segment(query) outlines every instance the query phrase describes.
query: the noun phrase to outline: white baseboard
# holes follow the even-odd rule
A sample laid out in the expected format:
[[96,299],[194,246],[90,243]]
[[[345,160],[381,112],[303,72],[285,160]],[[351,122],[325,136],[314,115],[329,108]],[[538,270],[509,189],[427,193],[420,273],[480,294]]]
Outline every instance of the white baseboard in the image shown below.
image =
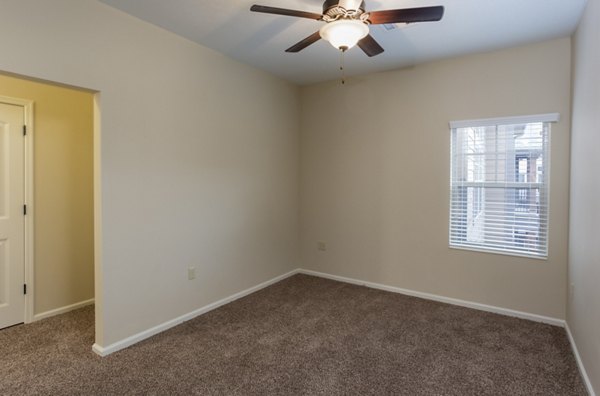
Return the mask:
[[563,327],[565,326],[565,321],[561,319],[543,316],[535,314],[524,312],[493,306],[447,297],[406,289],[370,282],[309,270],[299,269],[298,273],[309,275],[367,287],[411,296],[440,302],[494,313],[553,325]]
[[112,353],[130,346],[143,340],[226,304],[255,292],[289,277],[299,273],[377,289],[460,306],[544,323],[564,327],[566,322],[561,319],[549,317],[518,311],[462,300],[406,289],[370,282],[303,269],[296,269],[287,273],[225,298],[186,314],[131,336],[105,347],[97,344],[93,345],[92,350],[100,356],[106,356]]
[[51,317],[57,315],[66,313],[70,311],[94,304],[95,300],[93,298],[88,300],[82,301],[77,303],[66,306],[48,311],[38,314],[33,315],[33,322]]
[[[103,357],[132,345],[150,337],[238,299],[260,290],[289,277],[299,273],[367,287],[411,296],[474,309],[514,317],[545,323],[565,328],[576,359],[577,364],[590,396],[596,396],[580,356],[573,337],[567,322],[561,319],[555,318],[493,306],[406,289],[340,276],[304,269],[296,269],[287,273],[269,280],[181,316],[134,335],[105,347],[94,343],[92,350],[97,354]],[[86,301],[33,316],[35,321],[88,305],[93,304],[94,299]]]
[[585,384],[588,392],[590,396],[596,396],[590,380],[580,355],[574,339],[567,321],[565,323],[565,327],[572,349],[575,356],[578,367]]
[[222,299],[186,314],[131,336],[105,347],[95,344],[92,346],[92,350],[97,354],[103,357],[132,345],[196,317],[220,307],[233,301],[246,296],[262,289],[298,273],[298,269],[279,276],[252,287]]
[[[578,366],[590,396],[596,396],[593,389],[567,322],[561,319],[524,312],[463,300],[386,285],[314,271],[302,269],[296,269],[289,272],[210,304],[189,313],[116,342],[106,347],[94,344],[91,349],[100,356],[105,356],[130,346],[189,320],[213,310],[238,299],[246,296],[296,274],[304,274],[372,288],[440,302],[483,311],[545,323],[565,328]],[[93,299],[39,314],[34,316],[34,320],[38,320],[70,311],[94,303]]]

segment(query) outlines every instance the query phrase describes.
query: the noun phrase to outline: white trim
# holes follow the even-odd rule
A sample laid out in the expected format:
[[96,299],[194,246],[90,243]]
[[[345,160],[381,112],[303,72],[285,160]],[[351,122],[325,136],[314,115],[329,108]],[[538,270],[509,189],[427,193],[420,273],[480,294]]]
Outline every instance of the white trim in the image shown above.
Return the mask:
[[101,186],[102,188],[101,165],[101,124],[100,93],[95,93],[93,100],[94,109],[93,116],[93,184],[94,230],[94,285],[95,307],[95,343],[103,343],[104,337],[104,308],[103,304],[104,298],[102,248],[103,243],[102,218],[102,204],[103,200]]
[[33,321],[37,321],[51,317],[57,315],[66,313],[71,311],[77,309],[94,304],[94,298],[87,300],[59,308],[44,312],[39,314],[35,314],[33,317]]
[[592,384],[589,378],[586,370],[584,366],[577,347],[573,336],[569,327],[568,322],[565,322],[565,326],[566,332],[572,348],[573,352],[575,356],[578,367],[585,384],[588,392],[590,396],[594,396],[596,395],[593,388]]
[[372,288],[406,295],[425,299],[479,310],[539,322],[561,327],[565,327],[565,321],[561,319],[555,318],[504,308],[463,300],[427,293],[406,289],[370,282],[309,270],[299,269],[298,273],[319,277]]
[[186,314],[146,330],[104,347],[96,343],[92,346],[92,350],[97,354],[103,357],[120,350],[128,347],[141,341],[208,312],[253,293],[298,273],[300,270],[296,269],[287,273],[271,279],[262,283],[222,299]]
[[451,129],[486,126],[505,125],[509,125],[529,123],[540,122],[558,122],[560,119],[560,113],[548,113],[546,114],[531,115],[507,117],[467,120],[451,121],[450,120],[449,125]]
[[4,96],[0,96],[0,102],[23,107],[24,123],[27,129],[27,133],[24,137],[24,204],[27,205],[27,214],[24,220],[24,282],[27,286],[27,294],[25,294],[24,319],[24,323],[31,323],[34,319],[34,243],[34,146],[33,142],[34,130],[34,101]]
[[27,214],[25,220],[25,281],[27,285],[27,293],[25,296],[26,303],[25,312],[25,324],[34,321],[35,281],[34,273],[35,269],[34,252],[34,218],[35,214],[34,191],[34,104],[31,100],[29,105],[25,106],[27,133],[25,137],[25,203],[27,206]]

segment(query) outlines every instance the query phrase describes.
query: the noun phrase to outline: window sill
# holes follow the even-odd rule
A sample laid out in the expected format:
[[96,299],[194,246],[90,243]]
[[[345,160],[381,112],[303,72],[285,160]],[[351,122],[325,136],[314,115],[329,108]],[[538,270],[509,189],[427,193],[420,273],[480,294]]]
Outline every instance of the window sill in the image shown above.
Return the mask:
[[547,255],[543,256],[536,255],[523,253],[509,252],[502,251],[490,249],[481,248],[467,247],[453,245],[449,245],[450,250],[451,249],[476,252],[481,253],[486,253],[500,255],[517,257],[545,261],[549,260]]

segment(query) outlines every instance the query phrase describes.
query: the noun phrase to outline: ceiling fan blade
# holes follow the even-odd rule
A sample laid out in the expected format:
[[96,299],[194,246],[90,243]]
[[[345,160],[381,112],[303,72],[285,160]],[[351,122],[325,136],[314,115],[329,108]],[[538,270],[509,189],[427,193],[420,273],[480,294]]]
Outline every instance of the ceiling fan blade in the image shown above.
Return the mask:
[[369,21],[373,24],[411,23],[418,22],[438,21],[442,19],[444,12],[444,6],[433,6],[431,7],[411,8],[390,10],[374,11],[369,13]]
[[374,38],[370,34],[365,37],[359,41],[357,45],[370,57],[372,57],[380,54],[385,51]]
[[288,16],[305,18],[317,20],[322,20],[322,15],[320,14],[302,11],[293,10],[273,7],[257,5],[253,5],[249,10],[256,12],[272,14]]
[[300,51],[314,43],[320,39],[321,39],[320,32],[318,31],[313,34],[302,40],[286,50],[286,52],[290,52],[295,53]]

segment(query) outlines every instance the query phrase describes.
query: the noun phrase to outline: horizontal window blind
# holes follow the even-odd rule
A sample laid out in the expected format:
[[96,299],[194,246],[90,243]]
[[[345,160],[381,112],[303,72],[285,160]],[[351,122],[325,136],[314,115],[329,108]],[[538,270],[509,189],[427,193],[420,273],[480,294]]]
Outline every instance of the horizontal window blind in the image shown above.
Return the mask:
[[549,171],[550,124],[548,118],[537,120],[522,117],[518,120],[501,119],[504,124],[491,125],[487,121],[478,126],[475,121],[469,121],[468,126],[455,126],[467,124],[454,123],[451,133],[451,191],[450,214],[450,246],[452,247],[537,257],[547,257],[549,193],[548,187]]

